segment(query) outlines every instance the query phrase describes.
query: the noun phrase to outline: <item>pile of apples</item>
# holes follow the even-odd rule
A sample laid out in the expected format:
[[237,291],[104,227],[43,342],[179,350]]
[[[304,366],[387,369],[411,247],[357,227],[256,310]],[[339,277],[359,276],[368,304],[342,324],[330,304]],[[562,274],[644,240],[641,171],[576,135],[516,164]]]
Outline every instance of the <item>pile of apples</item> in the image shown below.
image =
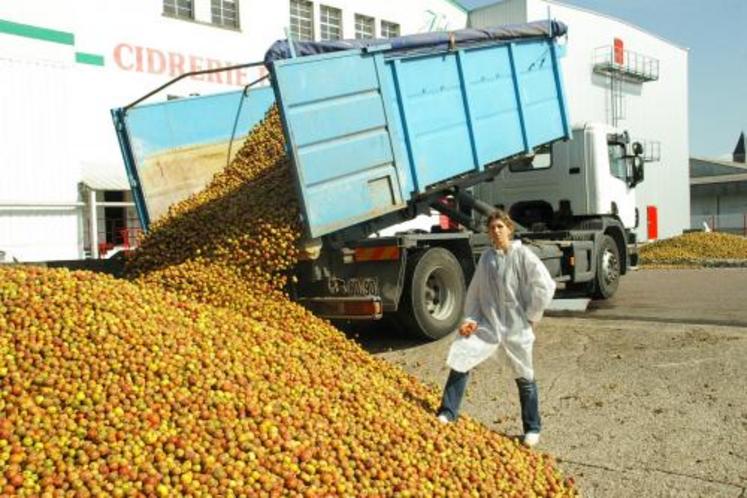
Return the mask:
[[706,260],[733,259],[747,259],[747,238],[733,234],[716,232],[693,232],[650,243],[641,247],[640,252],[641,263],[648,265],[660,265],[699,264]]
[[95,273],[27,267],[0,267],[0,496],[321,496],[577,496],[573,480],[562,475],[551,456],[528,449],[466,417],[444,426],[434,418],[440,394],[394,366],[370,355],[332,326],[289,300],[283,290],[299,254],[298,212],[277,112],[273,110],[249,137],[234,162],[203,191],[175,207],[155,225],[129,263],[127,281]]

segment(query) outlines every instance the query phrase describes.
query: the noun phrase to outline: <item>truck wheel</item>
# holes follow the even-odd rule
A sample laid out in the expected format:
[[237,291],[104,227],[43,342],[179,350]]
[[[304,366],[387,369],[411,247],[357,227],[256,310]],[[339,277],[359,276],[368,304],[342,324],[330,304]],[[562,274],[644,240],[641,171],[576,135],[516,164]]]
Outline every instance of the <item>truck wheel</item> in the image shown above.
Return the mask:
[[597,253],[596,271],[593,288],[593,297],[600,299],[608,299],[615,293],[618,287],[621,271],[621,264],[619,252],[617,245],[613,238],[608,235],[604,235]]
[[411,259],[408,265],[408,276],[397,315],[397,322],[410,333],[422,338],[437,340],[449,334],[456,329],[461,321],[466,291],[463,271],[458,261],[450,251],[442,248],[432,248]]

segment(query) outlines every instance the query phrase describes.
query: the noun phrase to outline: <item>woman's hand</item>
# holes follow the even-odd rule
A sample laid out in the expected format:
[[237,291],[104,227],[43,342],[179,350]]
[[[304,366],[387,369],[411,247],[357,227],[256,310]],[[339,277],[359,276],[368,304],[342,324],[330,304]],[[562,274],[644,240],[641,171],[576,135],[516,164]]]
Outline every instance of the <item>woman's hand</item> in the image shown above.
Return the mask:
[[465,337],[469,337],[477,328],[477,323],[473,321],[465,321],[458,329],[460,335]]

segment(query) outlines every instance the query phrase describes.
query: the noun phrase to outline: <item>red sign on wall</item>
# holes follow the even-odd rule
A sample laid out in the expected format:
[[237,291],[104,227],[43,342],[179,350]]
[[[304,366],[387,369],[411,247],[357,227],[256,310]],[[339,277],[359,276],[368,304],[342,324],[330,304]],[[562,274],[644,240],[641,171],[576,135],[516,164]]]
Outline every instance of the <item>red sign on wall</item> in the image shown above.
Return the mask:
[[656,206],[649,205],[651,206],[647,206],[647,240],[654,240],[658,239],[658,210]]
[[622,39],[616,38],[614,40],[614,63],[619,65],[623,65],[624,61],[624,45]]

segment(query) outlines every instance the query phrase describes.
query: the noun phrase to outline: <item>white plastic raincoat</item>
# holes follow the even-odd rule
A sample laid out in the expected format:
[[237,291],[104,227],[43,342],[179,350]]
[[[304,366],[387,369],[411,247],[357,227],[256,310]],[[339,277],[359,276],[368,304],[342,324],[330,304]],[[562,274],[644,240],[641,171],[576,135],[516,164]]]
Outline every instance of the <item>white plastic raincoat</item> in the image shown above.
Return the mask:
[[535,337],[529,321],[538,322],[552,299],[556,285],[543,263],[530,249],[522,245],[521,241],[512,241],[507,253],[496,249],[489,249],[482,254],[467,293],[465,304],[465,321],[477,322],[477,330],[469,337],[458,336],[452,345],[446,363],[456,371],[467,372],[496,352],[502,345],[517,376],[534,381],[532,357],[532,348]]

